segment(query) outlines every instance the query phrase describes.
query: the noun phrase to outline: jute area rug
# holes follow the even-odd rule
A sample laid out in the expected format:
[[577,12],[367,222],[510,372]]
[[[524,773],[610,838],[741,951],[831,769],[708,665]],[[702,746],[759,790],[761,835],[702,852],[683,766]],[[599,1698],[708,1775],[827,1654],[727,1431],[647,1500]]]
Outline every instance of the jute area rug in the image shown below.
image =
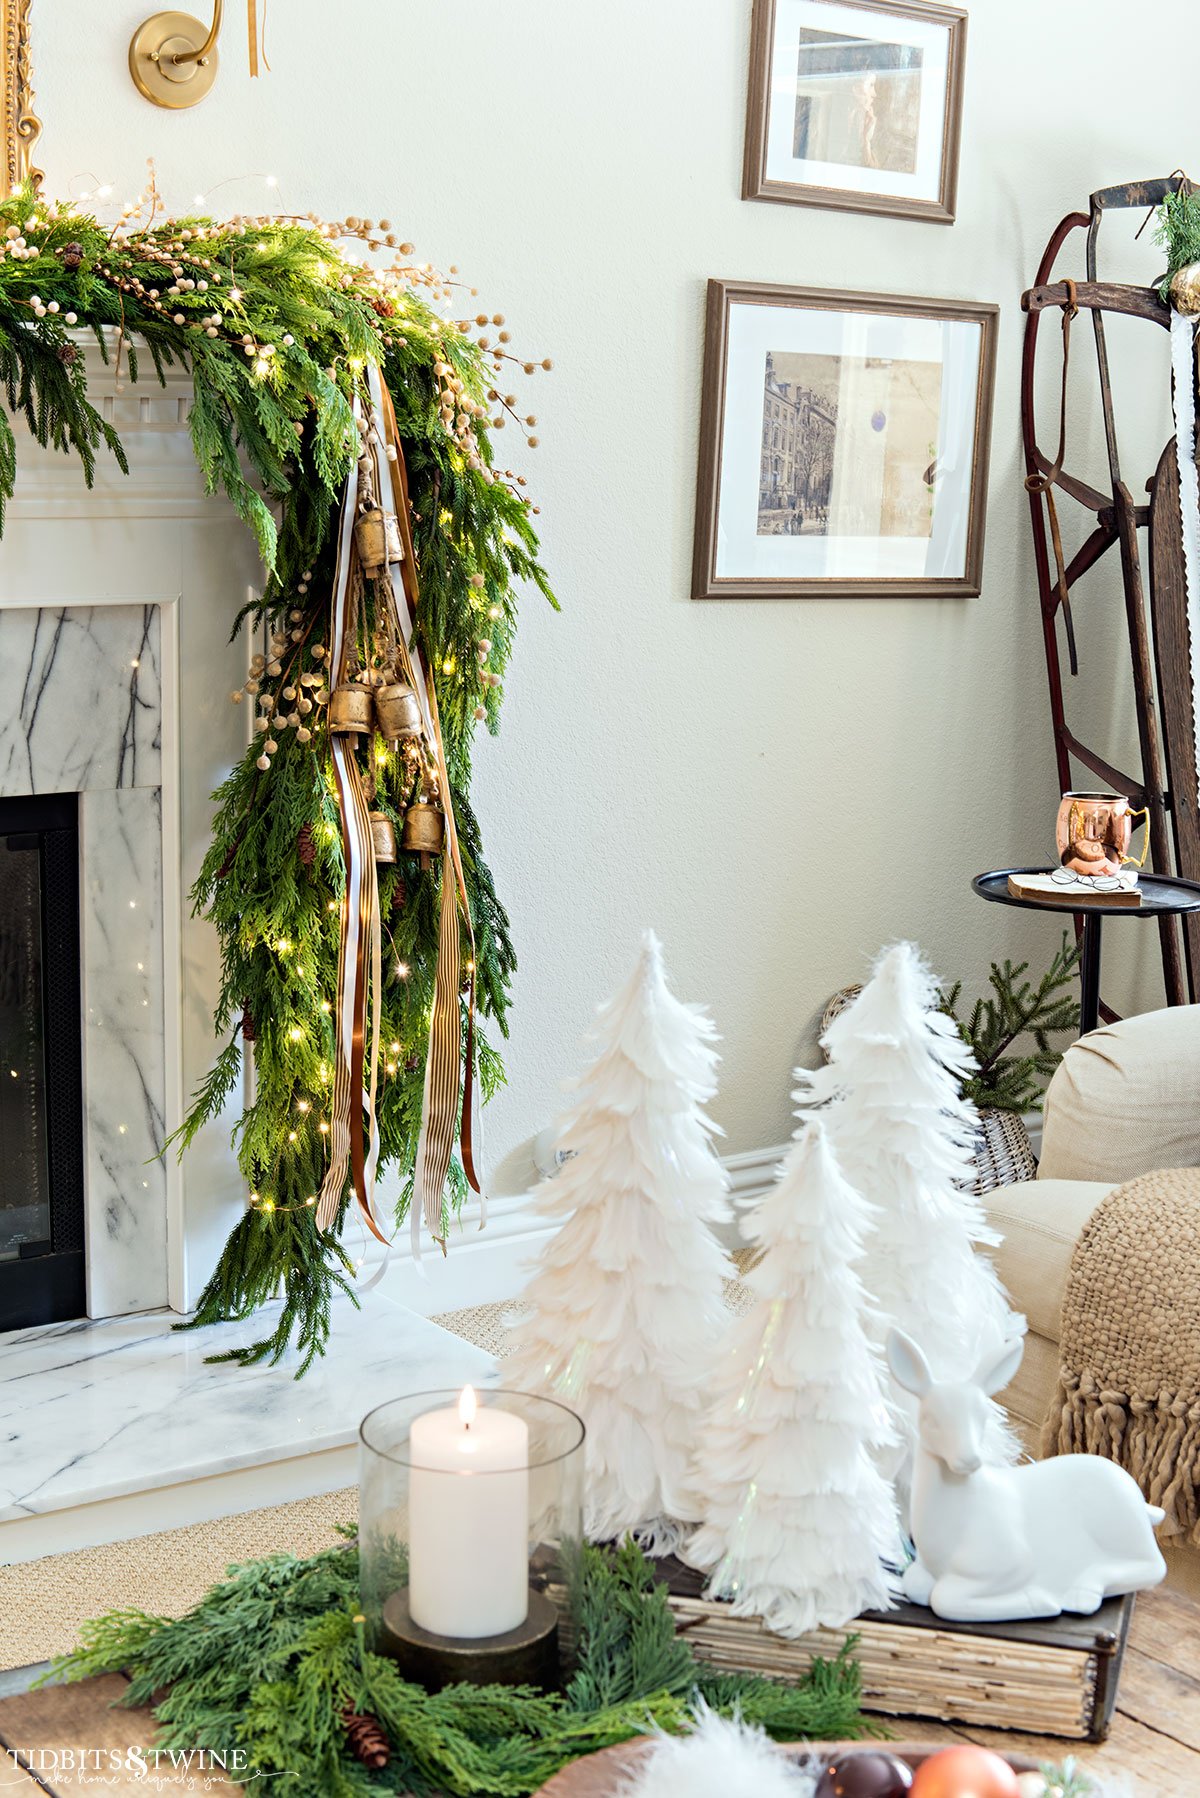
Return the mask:
[[[336,1492],[120,1542],[0,1568],[0,1671],[32,1665],[72,1648],[81,1622],[112,1609],[134,1607],[156,1615],[182,1616],[223,1575],[228,1565],[283,1551],[305,1556],[333,1544],[335,1526],[357,1519],[357,1488],[349,1487]],[[511,1300],[441,1315],[434,1320],[448,1330],[498,1356],[505,1347],[504,1316],[514,1308]],[[744,1309],[750,1294],[739,1282],[729,1282],[728,1295],[733,1309]]]

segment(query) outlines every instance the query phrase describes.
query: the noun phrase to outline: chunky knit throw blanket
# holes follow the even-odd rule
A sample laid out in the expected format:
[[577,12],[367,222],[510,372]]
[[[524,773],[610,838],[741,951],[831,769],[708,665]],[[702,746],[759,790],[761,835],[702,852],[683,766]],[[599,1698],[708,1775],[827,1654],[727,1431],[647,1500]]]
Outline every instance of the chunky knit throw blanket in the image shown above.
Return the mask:
[[1163,1533],[1200,1544],[1200,1169],[1171,1169],[1140,1176],[1107,1194],[1092,1214],[1075,1248],[1062,1307],[1059,1382],[1041,1437],[1043,1454],[1090,1452],[1116,1461],[1134,1475],[1148,1500],[1167,1512]]

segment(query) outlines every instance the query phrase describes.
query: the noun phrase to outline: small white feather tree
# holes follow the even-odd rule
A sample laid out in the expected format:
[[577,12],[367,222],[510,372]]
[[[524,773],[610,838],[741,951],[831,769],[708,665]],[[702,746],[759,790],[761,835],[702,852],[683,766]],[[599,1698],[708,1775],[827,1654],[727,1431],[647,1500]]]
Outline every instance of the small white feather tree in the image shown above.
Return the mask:
[[[914,944],[903,942],[884,950],[860,996],[835,1019],[822,1038],[831,1060],[826,1068],[801,1073],[800,1101],[808,1106],[834,1101],[823,1114],[847,1181],[872,1202],[876,1215],[859,1271],[872,1301],[871,1339],[880,1347],[895,1324],[922,1346],[938,1379],[960,1379],[1005,1340],[1023,1332],[1026,1320],[1011,1310],[990,1259],[980,1249],[1000,1241],[968,1187],[974,1175],[973,1151],[980,1123],[974,1106],[961,1097],[960,1081],[975,1065],[952,1020],[939,1010],[936,983]],[[889,1379],[889,1391],[898,1417],[907,1417],[911,1409]],[[1001,1431],[995,1440],[999,1458],[1009,1458],[1012,1441]]]
[[892,1440],[879,1361],[865,1331],[866,1296],[857,1271],[872,1210],[843,1178],[823,1123],[815,1117],[802,1128],[772,1187],[742,1229],[765,1253],[746,1278],[756,1297],[752,1309],[734,1323],[713,1377],[713,1399],[699,1437],[692,1474],[705,1520],[685,1549],[688,1562],[710,1573],[709,1594],[730,1600],[739,1613],[759,1615],[777,1632],[794,1637],[820,1625],[839,1627],[867,1608],[884,1608],[890,1601],[881,1559],[896,1556],[898,1527],[892,1491],[872,1458]]
[[668,1552],[679,1544],[683,1490],[714,1347],[728,1321],[722,1282],[735,1271],[711,1228],[729,1220],[726,1175],[711,1146],[715,1129],[701,1109],[716,1091],[715,1027],[702,1008],[677,1001],[667,987],[659,941],[647,931],[633,976],[616,996],[600,1008],[593,1034],[600,1048],[589,1070],[573,1086],[577,1097],[559,1132],[558,1145],[573,1152],[556,1175],[540,1184],[533,1204],[543,1215],[566,1220],[543,1252],[523,1298],[529,1309],[514,1331],[514,1345],[503,1369],[506,1384],[559,1398],[581,1414],[587,1426],[587,1533],[597,1541],[633,1532],[651,1552]]

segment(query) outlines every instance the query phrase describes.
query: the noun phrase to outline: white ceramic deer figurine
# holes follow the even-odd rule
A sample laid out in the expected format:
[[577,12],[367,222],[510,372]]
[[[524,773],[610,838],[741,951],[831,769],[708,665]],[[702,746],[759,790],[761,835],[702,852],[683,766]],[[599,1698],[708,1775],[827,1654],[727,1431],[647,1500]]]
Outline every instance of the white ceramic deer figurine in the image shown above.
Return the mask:
[[1152,1530],[1165,1514],[1147,1503],[1133,1478],[1113,1462],[1083,1453],[1015,1466],[984,1465],[983,1456],[991,1395],[1008,1385],[1021,1361],[1024,1341],[1009,1342],[970,1377],[958,1382],[935,1382],[923,1351],[904,1333],[893,1328],[887,1339],[887,1360],[898,1383],[919,1400],[918,1437],[913,1473],[911,1528],[918,1556],[901,1579],[904,1595],[946,1619],[966,1622],[1011,1620],[1096,1610],[1106,1597],[1155,1586],[1167,1571]]

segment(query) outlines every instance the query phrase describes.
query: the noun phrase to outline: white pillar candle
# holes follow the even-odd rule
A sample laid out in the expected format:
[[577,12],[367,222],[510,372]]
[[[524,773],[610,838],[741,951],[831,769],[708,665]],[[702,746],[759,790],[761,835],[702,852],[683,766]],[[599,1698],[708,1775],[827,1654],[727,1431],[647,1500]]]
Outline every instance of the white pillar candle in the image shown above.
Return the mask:
[[413,1421],[410,1434],[409,1539],[409,1608],[414,1623],[435,1635],[473,1639],[497,1635],[519,1627],[528,1615],[528,1429],[524,1419],[497,1406],[478,1407],[473,1388],[467,1387],[457,1407],[427,1412]]

